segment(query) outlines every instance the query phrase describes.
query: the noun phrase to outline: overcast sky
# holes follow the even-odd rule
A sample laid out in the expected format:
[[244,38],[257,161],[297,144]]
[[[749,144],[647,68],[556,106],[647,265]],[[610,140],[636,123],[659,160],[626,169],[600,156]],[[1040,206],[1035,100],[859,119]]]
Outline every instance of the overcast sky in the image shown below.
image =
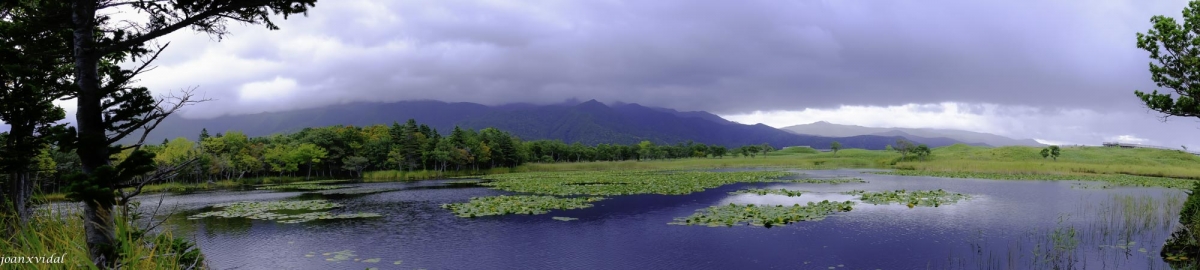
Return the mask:
[[1115,140],[1200,149],[1200,121],[1173,117],[1165,124],[1138,102],[1132,91],[1155,89],[1147,70],[1148,54],[1135,48],[1136,33],[1147,31],[1151,15],[1179,16],[1186,0],[963,0],[693,1],[689,0],[519,1],[438,1],[321,0],[308,16],[277,22],[283,30],[269,31],[260,26],[231,25],[231,35],[219,41],[184,30],[160,40],[172,42],[154,70],[143,77],[141,83],[160,93],[194,86],[214,101],[186,110],[185,117],[208,117],[319,106],[343,102],[427,99],[495,104],[515,102],[552,103],[571,98],[631,102],[684,110],[706,110],[743,123],[760,123],[780,127],[817,121],[874,126],[958,128],[1055,143],[1092,144]]

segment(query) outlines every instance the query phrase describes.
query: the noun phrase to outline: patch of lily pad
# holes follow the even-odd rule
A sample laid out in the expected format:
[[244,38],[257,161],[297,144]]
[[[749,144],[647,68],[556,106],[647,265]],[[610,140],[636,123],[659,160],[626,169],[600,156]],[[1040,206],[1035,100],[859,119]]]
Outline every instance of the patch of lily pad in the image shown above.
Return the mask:
[[555,216],[557,217],[552,217],[552,219],[560,221],[571,221],[578,220],[578,218],[566,217],[561,217]]
[[330,252],[321,254],[326,257],[325,260],[333,262],[350,260],[352,258],[357,256],[352,250],[342,250],[344,251]]
[[335,214],[321,211],[341,207],[341,204],[333,203],[323,200],[298,200],[296,201],[249,201],[217,204],[212,206],[218,210],[196,214],[188,217],[190,219],[199,219],[211,217],[224,218],[244,218],[262,220],[270,220],[282,223],[298,223],[316,220],[346,219],[380,217],[380,214],[369,213]]
[[551,210],[559,210],[576,209],[592,207],[592,203],[605,199],[600,197],[560,198],[562,197],[531,195],[503,195],[487,197],[475,197],[464,203],[444,204],[440,207],[450,210],[460,217],[474,217],[511,214],[519,214],[534,215],[547,213]]
[[781,195],[791,197],[796,197],[801,196],[802,192],[793,190],[783,189],[760,189],[757,188],[753,189],[744,189],[728,193],[734,195],[744,194],[767,195]]
[[855,195],[859,195],[862,202],[878,205],[896,203],[905,204],[909,207],[920,206],[924,206],[937,207],[942,205],[953,204],[971,197],[965,194],[949,192],[941,189],[937,190],[916,190],[912,191],[906,190],[899,190],[875,192],[871,192],[860,190],[845,192],[842,194]]
[[678,225],[703,225],[711,227],[746,225],[769,227],[789,224],[802,221],[811,221],[820,220],[835,212],[845,212],[853,209],[854,201],[834,202],[825,200],[820,202],[809,202],[805,205],[796,204],[792,206],[772,205],[756,205],[752,204],[744,205],[734,204],[714,206],[699,210],[691,216],[678,218],[669,224]]
[[779,178],[795,174],[790,172],[768,171],[715,172],[703,171],[664,171],[660,170],[642,171],[615,170],[609,171],[545,172],[516,173],[489,175],[480,178],[491,181],[479,184],[501,190],[516,192],[559,196],[579,195],[593,195],[600,196],[646,194],[680,195],[693,193],[733,183],[762,182],[787,182],[796,180],[780,180]]

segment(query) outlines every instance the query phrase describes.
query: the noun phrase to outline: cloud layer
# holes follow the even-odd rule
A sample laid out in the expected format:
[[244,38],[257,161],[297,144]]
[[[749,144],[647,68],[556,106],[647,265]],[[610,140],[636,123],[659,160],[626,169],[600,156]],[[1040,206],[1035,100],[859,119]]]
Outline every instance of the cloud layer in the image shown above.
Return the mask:
[[743,123],[762,123],[778,128],[821,121],[834,123],[874,127],[935,128],[968,130],[989,133],[1021,139],[1030,138],[1048,144],[1062,145],[1067,144],[1099,145],[1103,142],[1120,142],[1156,145],[1177,148],[1182,145],[1187,145],[1189,149],[1200,149],[1200,141],[1194,140],[1195,134],[1200,133],[1200,121],[1174,118],[1164,123],[1157,117],[1148,113],[1104,112],[1087,109],[1044,109],[1028,106],[1014,106],[991,104],[970,104],[946,102],[930,104],[910,104],[895,106],[844,106],[828,109],[810,109],[791,111],[764,111],[742,114],[722,115],[727,119]]
[[[278,22],[283,30],[269,31],[260,26],[230,25],[231,35],[220,41],[184,30],[162,39],[173,44],[142,82],[160,93],[195,86],[214,101],[191,108],[184,116],[203,117],[320,106],[340,102],[429,99],[497,104],[515,102],[551,103],[570,98],[631,102],[687,110],[706,110],[724,115],[746,115],[762,110],[764,122],[785,125],[836,119],[847,112],[861,119],[879,119],[895,126],[957,127],[1021,137],[1081,142],[1123,135],[1165,143],[1197,143],[1175,132],[1195,132],[1195,121],[1162,124],[1144,110],[1131,92],[1154,89],[1147,71],[1148,54],[1135,48],[1135,33],[1147,31],[1151,15],[1178,16],[1187,1],[906,0],[694,1],[679,0],[531,1],[492,1],[340,0],[320,2],[308,15]],[[894,109],[923,110],[906,104],[926,104],[929,111],[944,111],[945,104],[955,104],[957,111],[982,112],[926,121],[889,118]],[[1048,132],[1050,124],[1062,127]]]

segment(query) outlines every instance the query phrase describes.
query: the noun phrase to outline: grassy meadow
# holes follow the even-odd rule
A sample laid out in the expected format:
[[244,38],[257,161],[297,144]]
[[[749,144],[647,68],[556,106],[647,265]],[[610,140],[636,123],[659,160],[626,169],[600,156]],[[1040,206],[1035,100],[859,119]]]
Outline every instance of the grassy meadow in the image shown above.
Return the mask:
[[[805,147],[793,147],[754,157],[695,158],[639,161],[621,161],[530,163],[513,168],[498,168],[474,171],[441,172],[429,170],[409,171],[384,170],[363,172],[362,182],[407,181],[513,173],[620,170],[751,168],[760,167],[802,169],[828,169],[851,168],[896,169],[894,174],[1020,180],[1093,180],[1111,182],[1133,181],[1154,182],[1146,185],[1185,188],[1191,185],[1190,180],[1200,180],[1200,157],[1179,151],[1154,149],[1095,147],[1065,147],[1058,159],[1042,158],[1039,154],[1041,148],[1021,146],[993,147],[968,146],[960,144],[932,149],[932,155],[924,160],[917,160],[911,156],[904,160],[900,153],[880,150],[846,149],[836,152],[821,152]],[[226,189],[269,184],[281,184],[304,181],[304,177],[266,177],[240,180],[224,180],[199,184],[167,183],[148,185],[142,190],[147,193]],[[43,194],[41,198],[47,200],[65,200],[64,194]]]

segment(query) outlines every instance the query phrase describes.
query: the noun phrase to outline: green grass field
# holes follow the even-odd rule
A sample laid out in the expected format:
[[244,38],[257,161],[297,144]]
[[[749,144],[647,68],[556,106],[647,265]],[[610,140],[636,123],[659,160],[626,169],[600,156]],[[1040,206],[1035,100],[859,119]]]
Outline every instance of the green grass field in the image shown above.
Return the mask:
[[[524,172],[612,170],[706,169],[721,168],[746,168],[761,167],[807,169],[868,168],[900,170],[903,175],[954,176],[1000,179],[1036,179],[1040,177],[1050,180],[1075,178],[1081,180],[1115,179],[1126,176],[1150,177],[1155,182],[1181,180],[1200,180],[1200,156],[1171,150],[1098,147],[1065,147],[1057,160],[1040,157],[1038,147],[1011,146],[1005,147],[980,147],[960,144],[933,149],[930,157],[923,161],[912,159],[902,160],[899,153],[879,150],[845,149],[836,153],[819,151],[805,147],[795,147],[772,152],[752,158],[744,157],[699,158],[641,161],[614,161],[563,163],[530,163],[513,168],[497,168],[488,170],[451,172],[419,171],[404,172],[391,170],[364,172],[363,182],[407,181]],[[170,183],[150,185],[144,188],[145,193],[224,189],[228,189],[251,184],[278,184],[304,180],[296,177],[268,177],[241,181],[223,180],[212,183],[194,184]],[[60,200],[66,197],[62,194],[46,194],[40,197],[47,200]],[[1181,187],[1191,185],[1189,182],[1155,186]],[[972,174],[954,174],[950,173],[976,173]]]

